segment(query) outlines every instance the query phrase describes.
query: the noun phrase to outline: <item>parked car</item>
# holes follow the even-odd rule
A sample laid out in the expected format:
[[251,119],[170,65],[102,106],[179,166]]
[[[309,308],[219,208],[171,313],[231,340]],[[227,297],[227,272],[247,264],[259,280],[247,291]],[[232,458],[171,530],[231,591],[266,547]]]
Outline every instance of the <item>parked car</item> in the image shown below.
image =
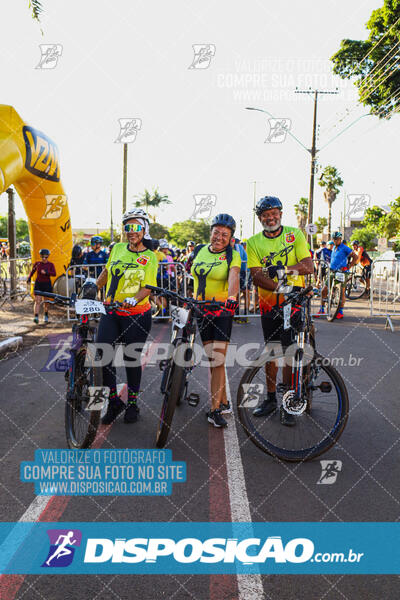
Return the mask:
[[400,260],[400,252],[395,252],[392,250],[388,250],[374,259],[374,272],[376,276],[381,277],[386,280],[389,277],[394,277],[396,269],[396,265]]

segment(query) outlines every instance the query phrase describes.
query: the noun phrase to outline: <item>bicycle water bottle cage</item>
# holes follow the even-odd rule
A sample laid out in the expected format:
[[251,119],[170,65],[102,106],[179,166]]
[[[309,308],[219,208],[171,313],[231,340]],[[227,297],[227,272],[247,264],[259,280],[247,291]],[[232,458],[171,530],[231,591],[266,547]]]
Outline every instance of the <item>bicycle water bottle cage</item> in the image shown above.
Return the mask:
[[191,393],[187,398],[188,402],[189,405],[195,407],[197,406],[200,400],[200,395],[195,393]]

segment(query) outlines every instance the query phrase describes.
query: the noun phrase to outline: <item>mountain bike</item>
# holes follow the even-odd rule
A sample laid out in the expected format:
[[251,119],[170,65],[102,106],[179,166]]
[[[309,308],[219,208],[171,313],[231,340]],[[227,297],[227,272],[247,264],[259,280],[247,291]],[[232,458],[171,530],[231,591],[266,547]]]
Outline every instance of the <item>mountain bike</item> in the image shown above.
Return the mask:
[[74,308],[76,313],[79,317],[79,321],[72,326],[73,337],[68,370],[64,373],[67,384],[65,410],[65,427],[67,443],[70,449],[88,449],[94,441],[102,413],[106,408],[106,404],[108,400],[109,388],[103,387],[102,366],[96,366],[97,354],[93,356],[93,352],[97,323],[100,313],[109,313],[117,308],[121,311],[121,304],[117,302],[108,304],[95,300],[92,293],[89,298],[84,285],[82,289],[81,298],[74,294],[70,297],[48,292],[41,292],[42,296],[53,300],[53,303]]
[[160,389],[163,396],[163,400],[156,437],[156,447],[163,448],[167,442],[176,406],[186,399],[191,406],[197,406],[200,399],[197,393],[188,394],[188,379],[194,367],[194,354],[193,349],[196,332],[196,314],[201,314],[203,310],[220,310],[224,303],[213,301],[200,301],[190,297],[184,297],[173,291],[154,286],[146,285],[146,287],[158,295],[163,296],[177,305],[171,305],[172,331],[170,346],[171,350],[168,358],[160,361],[160,368],[163,372]]
[[350,271],[350,273],[346,283],[345,290],[345,294],[348,299],[352,300],[361,298],[365,292],[366,288],[366,282],[363,274],[358,271],[356,267],[353,267]]
[[[237,391],[237,407],[239,419],[246,433],[254,444],[265,452],[283,460],[295,462],[310,460],[322,454],[337,442],[346,425],[349,408],[348,394],[344,383],[338,372],[330,365],[328,360],[315,351],[315,336],[310,310],[310,298],[308,294],[312,287],[304,289],[294,288],[285,298],[281,308],[283,312],[284,329],[292,328],[296,335],[296,344],[280,354],[275,352],[272,360],[267,346],[262,354],[247,368],[242,377]],[[266,379],[265,364],[277,358],[282,362],[277,378],[277,409],[265,417],[254,416],[254,410],[266,396],[265,389]],[[290,386],[283,381],[282,366],[289,364],[292,368]],[[295,421],[293,426],[289,427],[282,423],[281,419],[283,410],[294,416]]]
[[340,271],[331,271],[328,275],[328,277],[331,277],[331,282],[330,293],[328,298],[327,317],[327,321],[333,321],[338,313],[341,303],[343,291],[346,285],[346,276],[344,272]]

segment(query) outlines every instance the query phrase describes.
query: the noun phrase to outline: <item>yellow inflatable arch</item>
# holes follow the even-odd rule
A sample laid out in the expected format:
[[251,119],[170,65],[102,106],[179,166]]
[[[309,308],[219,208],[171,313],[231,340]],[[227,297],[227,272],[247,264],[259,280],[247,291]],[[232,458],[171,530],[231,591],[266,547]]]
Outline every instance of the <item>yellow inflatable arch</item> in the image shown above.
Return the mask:
[[66,196],[60,180],[60,167],[57,146],[43,133],[26,124],[12,106],[0,105],[0,194],[10,186],[14,186],[22,201],[27,215],[31,244],[32,262],[39,260],[39,250],[44,247],[51,251],[50,259],[55,265],[57,277],[64,273],[70,260],[72,247],[72,235],[70,217]]

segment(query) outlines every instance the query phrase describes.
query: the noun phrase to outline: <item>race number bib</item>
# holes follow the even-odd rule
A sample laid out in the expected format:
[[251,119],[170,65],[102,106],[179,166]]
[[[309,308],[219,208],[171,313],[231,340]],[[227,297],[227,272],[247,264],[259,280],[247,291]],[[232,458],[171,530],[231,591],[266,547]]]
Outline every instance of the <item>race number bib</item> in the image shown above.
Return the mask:
[[106,314],[106,311],[104,307],[102,302],[94,300],[86,299],[78,299],[75,304],[75,310],[76,314],[92,314],[101,313]]
[[345,274],[340,272],[337,272],[335,275],[335,277],[336,281],[343,282],[345,281]]
[[183,328],[186,325],[189,313],[190,312],[186,309],[179,307],[171,305],[171,314],[172,322],[173,326],[175,326],[179,328]]

